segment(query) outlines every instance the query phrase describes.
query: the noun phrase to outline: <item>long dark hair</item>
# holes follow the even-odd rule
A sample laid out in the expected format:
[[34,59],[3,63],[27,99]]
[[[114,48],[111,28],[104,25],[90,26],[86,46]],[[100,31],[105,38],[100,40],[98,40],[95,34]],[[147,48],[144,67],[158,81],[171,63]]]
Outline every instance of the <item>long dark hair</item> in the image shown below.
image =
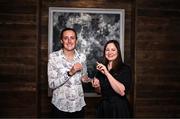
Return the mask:
[[117,58],[113,61],[112,68],[114,70],[118,70],[121,66],[123,64],[121,54],[120,46],[118,41],[116,40],[110,40],[105,44],[104,49],[104,54],[103,55],[104,63],[107,67],[109,61],[108,60],[105,56],[105,51],[108,44],[113,43],[117,49],[117,54],[118,52]]

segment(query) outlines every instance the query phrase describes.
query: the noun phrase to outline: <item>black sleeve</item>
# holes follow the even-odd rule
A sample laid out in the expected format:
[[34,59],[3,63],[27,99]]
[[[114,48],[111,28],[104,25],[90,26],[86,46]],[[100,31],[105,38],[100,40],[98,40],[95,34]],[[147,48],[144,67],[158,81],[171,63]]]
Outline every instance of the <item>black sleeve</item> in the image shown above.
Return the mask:
[[131,71],[130,67],[125,65],[121,70],[120,73],[116,73],[118,74],[114,77],[125,86],[125,93],[129,93],[128,92],[131,86],[131,79],[132,81]]

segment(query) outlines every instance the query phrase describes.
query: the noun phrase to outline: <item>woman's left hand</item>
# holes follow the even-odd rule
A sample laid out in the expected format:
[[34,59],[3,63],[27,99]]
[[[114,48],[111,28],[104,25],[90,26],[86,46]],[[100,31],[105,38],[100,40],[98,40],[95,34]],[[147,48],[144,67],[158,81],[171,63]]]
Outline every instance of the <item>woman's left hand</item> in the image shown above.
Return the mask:
[[96,88],[100,87],[100,83],[98,79],[94,77],[94,79],[90,82],[92,83],[92,87]]

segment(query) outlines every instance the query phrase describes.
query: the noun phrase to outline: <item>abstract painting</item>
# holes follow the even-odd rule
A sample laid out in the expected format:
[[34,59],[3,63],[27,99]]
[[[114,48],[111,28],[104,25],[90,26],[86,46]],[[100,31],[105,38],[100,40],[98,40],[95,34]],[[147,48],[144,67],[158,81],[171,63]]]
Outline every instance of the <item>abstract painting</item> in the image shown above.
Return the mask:
[[[88,77],[93,78],[95,74],[96,61],[100,60],[103,54],[103,49],[106,42],[113,39],[119,41],[121,50],[122,59],[124,60],[124,24],[125,10],[123,9],[109,9],[87,8],[74,8],[54,7],[50,7],[49,9],[49,13],[48,44],[48,53],[59,50],[61,47],[60,42],[60,38],[59,38],[61,30],[67,27],[73,28],[77,31],[78,39],[78,43],[77,47],[78,51],[82,52],[82,53],[86,54],[87,59]],[[85,92],[90,92],[92,91],[91,86],[84,86],[85,88]]]

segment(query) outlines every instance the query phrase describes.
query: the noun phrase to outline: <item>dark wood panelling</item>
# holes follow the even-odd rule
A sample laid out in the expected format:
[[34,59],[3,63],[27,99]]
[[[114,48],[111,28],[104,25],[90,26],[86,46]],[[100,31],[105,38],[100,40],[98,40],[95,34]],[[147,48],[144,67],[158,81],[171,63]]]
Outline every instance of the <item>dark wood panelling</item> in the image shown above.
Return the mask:
[[[179,38],[180,24],[180,1],[178,0],[37,0],[1,0],[0,3],[0,92],[1,98],[0,107],[0,117],[42,117],[46,118],[50,116],[51,110],[51,97],[48,97],[47,72],[48,50],[48,7],[68,7],[91,8],[102,8],[125,9],[125,61],[132,66],[133,72],[134,85],[132,88],[130,95],[128,95],[132,107],[133,107],[134,117],[180,117],[180,89],[179,85],[180,81],[180,61],[180,42]],[[100,98],[86,98],[87,105],[86,108],[86,118],[94,118],[95,107]]]
[[0,3],[1,13],[5,13],[7,15],[13,14],[22,15],[24,14],[35,15],[34,13],[36,13],[36,0],[23,0],[25,1],[17,0],[1,0]]
[[36,0],[23,0],[25,1],[17,0],[1,0],[0,3],[0,43],[0,88],[1,101],[0,102],[0,117],[36,117],[37,113],[36,111],[37,107],[37,87],[36,85],[37,63],[36,59],[37,55],[37,50],[36,45],[37,47],[36,36]]
[[[34,107],[36,107],[36,99],[31,97],[36,97],[35,89],[34,91],[32,91],[32,87],[29,87],[31,90],[22,89],[27,87],[28,86],[24,87],[21,87],[23,88],[20,90],[14,90],[14,88],[8,91],[1,90],[0,92],[1,96],[1,101],[0,106],[1,104],[1,110],[0,117],[9,118],[14,118],[25,117],[23,118],[31,117],[35,117]],[[5,86],[7,86],[6,88],[9,86],[7,85]]]
[[155,1],[141,0],[137,2],[138,6],[137,7],[137,26],[136,24],[137,32],[135,45],[136,47],[136,81],[136,95],[135,99],[136,105],[134,113],[136,117],[179,117],[180,108],[180,86],[179,88],[180,78],[179,74],[180,70],[180,55],[179,57],[180,51],[180,42],[178,37],[180,29],[179,27],[180,23],[179,0],[159,0]]
[[167,11],[171,9],[172,11],[172,9],[176,10],[179,9],[180,2],[178,1],[180,0],[150,0],[152,1],[146,0],[138,0],[137,2],[138,8],[154,9],[165,10]]

